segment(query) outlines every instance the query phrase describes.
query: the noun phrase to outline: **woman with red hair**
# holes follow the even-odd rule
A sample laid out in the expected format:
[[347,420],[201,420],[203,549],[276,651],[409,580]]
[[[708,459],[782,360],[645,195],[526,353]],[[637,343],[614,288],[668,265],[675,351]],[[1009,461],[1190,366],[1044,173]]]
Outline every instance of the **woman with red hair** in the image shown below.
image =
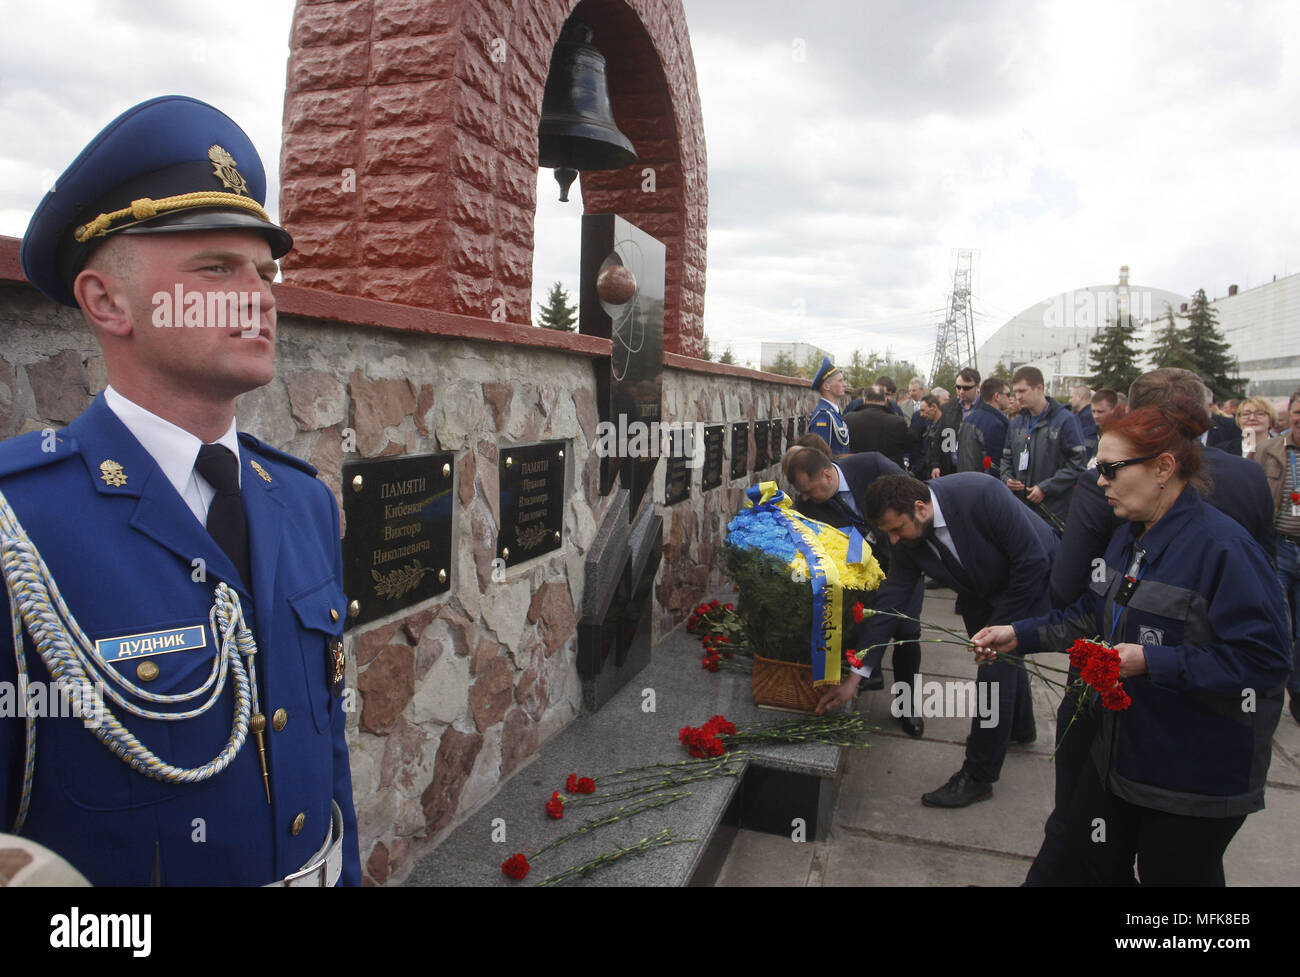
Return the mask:
[[1069,832],[1072,872],[1079,883],[1134,885],[1134,861],[1142,884],[1224,885],[1222,854],[1248,814],[1263,808],[1264,783],[1289,668],[1286,621],[1279,587],[1264,551],[1237,522],[1200,499],[1200,436],[1209,422],[1204,406],[1180,395],[1159,406],[1143,407],[1106,423],[1097,452],[1098,482],[1117,515],[1129,521],[1115,533],[1106,552],[1106,576],[1069,607],[1040,618],[986,628],[972,638],[979,661],[1001,652],[1066,651],[1076,639],[1101,640],[1119,653],[1119,685],[1130,701],[1110,689],[1105,708],[1090,691],[1091,708],[1103,710],[1091,762],[1076,788]]

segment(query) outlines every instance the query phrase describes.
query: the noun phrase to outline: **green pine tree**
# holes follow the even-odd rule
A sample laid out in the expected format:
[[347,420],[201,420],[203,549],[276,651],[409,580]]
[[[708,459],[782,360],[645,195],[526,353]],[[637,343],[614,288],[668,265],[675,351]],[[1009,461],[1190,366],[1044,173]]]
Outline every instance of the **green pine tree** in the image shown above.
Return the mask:
[[789,377],[795,377],[801,375],[799,368],[790,354],[783,352],[778,355],[774,363],[768,367],[764,368],[764,372],[768,372]]
[[1196,364],[1196,372],[1210,383],[1218,403],[1233,397],[1242,397],[1248,381],[1233,376],[1236,372],[1236,364],[1229,344],[1218,330],[1217,317],[1203,289],[1197,289],[1187,315],[1188,323],[1185,338],[1187,349]]
[[569,304],[569,297],[567,292],[557,280],[548,293],[546,304],[539,306],[540,312],[538,323],[540,327],[562,331],[573,331],[577,321],[577,307]]
[[1195,359],[1188,350],[1183,330],[1178,327],[1171,307],[1167,305],[1165,315],[1166,323],[1157,335],[1150,352],[1153,366],[1186,369],[1197,373],[1198,367]]
[[848,385],[854,389],[874,384],[875,379],[883,370],[883,361],[878,353],[872,352],[864,356],[862,350],[855,350],[852,355],[848,366],[843,368]]
[[1136,324],[1130,313],[1110,323],[1098,335],[1092,346],[1089,366],[1095,372],[1086,382],[1094,389],[1108,388],[1125,392],[1141,372],[1136,363],[1137,353],[1131,343]]
[[930,380],[930,388],[941,387],[949,392],[950,397],[958,396],[955,389],[956,377],[959,367],[945,359],[939,364]]
[[729,345],[718,360],[719,364],[731,365],[735,365],[736,362],[731,348]]
[[1009,387],[1012,383],[1012,377],[1014,372],[1009,365],[1003,361],[999,360],[989,377],[1004,380]]

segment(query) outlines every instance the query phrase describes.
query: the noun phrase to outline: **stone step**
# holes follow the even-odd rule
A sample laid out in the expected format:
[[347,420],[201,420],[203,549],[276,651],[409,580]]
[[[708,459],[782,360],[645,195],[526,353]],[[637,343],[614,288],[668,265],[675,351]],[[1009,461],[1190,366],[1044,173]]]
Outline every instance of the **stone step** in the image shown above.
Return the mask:
[[698,726],[720,713],[740,727],[782,720],[789,714],[757,708],[752,701],[749,674],[725,669],[713,674],[700,668],[701,644],[682,625],[660,642],[649,665],[597,712],[578,717],[543,746],[530,764],[516,772],[487,803],[414,867],[405,886],[528,885],[671,827],[676,838],[696,840],[621,859],[566,885],[621,886],[712,884],[737,826],[787,835],[802,831],[810,842],[829,831],[836,779],[848,750],[822,744],[748,748],[749,758],[736,764],[736,775],[695,781],[683,787],[691,795],[671,805],[589,831],[538,857],[526,881],[511,881],[502,874],[499,866],[516,851],[528,856],[592,818],[608,815],[621,805],[570,805],[562,820],[549,819],[543,806],[571,773],[595,778],[599,789],[601,775],[637,767],[689,759],[677,736],[682,726]]

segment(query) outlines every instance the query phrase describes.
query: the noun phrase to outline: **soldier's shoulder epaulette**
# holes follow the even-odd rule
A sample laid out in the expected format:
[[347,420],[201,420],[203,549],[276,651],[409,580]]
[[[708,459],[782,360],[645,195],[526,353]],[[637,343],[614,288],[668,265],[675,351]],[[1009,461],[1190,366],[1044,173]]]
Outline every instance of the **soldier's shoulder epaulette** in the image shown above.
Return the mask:
[[303,472],[314,478],[317,474],[317,469],[306,461],[267,444],[248,433],[240,432],[239,437],[241,444],[247,447],[252,451],[267,460],[284,464]]
[[0,478],[60,462],[79,455],[79,447],[75,439],[62,430],[32,431],[0,443]]

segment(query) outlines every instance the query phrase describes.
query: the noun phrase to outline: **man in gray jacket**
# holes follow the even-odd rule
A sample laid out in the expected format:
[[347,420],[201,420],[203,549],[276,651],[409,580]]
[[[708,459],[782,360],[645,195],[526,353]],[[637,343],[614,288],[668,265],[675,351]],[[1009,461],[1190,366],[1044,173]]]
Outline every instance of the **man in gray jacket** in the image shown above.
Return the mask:
[[1058,403],[1045,395],[1043,374],[1036,368],[1026,365],[1013,374],[1012,388],[1022,409],[1009,425],[1002,458],[1001,475],[1003,481],[1060,535],[1062,531],[1075,484],[1086,465],[1086,449],[1077,419],[1067,406]]

